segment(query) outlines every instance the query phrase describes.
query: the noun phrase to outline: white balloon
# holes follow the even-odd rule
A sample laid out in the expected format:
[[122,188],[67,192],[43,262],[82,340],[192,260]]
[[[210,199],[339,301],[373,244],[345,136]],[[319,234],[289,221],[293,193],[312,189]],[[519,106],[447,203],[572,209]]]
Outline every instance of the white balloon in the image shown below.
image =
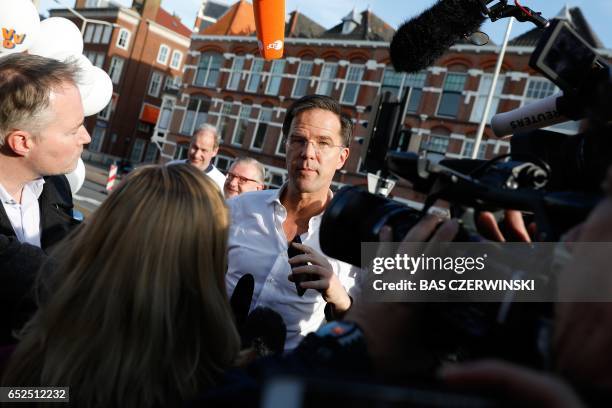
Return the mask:
[[80,189],[84,183],[86,176],[86,171],[85,166],[83,161],[79,156],[76,168],[72,172],[65,175],[67,177],[70,187],[71,191],[73,195],[77,193]]
[[80,92],[82,100],[88,97],[94,88],[96,76],[96,71],[93,70],[93,66],[89,59],[83,55],[79,55],[78,57],[69,59],[69,63],[70,62],[77,65],[79,71],[76,82]]
[[38,12],[36,8],[30,0],[0,0],[0,56],[7,55],[13,53],[26,51],[33,43],[37,39],[40,28],[40,20]]
[[93,80],[93,86],[86,96],[82,98],[84,112],[84,116],[91,116],[103,110],[111,100],[113,92],[113,85],[111,80],[107,73],[98,67],[92,66],[91,71],[85,75],[90,75]]
[[68,19],[60,17],[51,17],[40,22],[40,31],[36,41],[29,47],[29,53],[32,54],[64,61],[71,57],[75,57],[83,53],[83,40],[82,35],[78,27]]

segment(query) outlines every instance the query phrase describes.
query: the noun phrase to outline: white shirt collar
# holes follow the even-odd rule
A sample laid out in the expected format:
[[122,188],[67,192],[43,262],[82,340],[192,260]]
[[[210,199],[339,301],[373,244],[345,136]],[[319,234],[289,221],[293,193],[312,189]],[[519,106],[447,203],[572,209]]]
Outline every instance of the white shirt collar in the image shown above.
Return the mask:
[[[37,201],[42,193],[45,181],[42,177],[29,182],[24,185],[24,189],[29,189],[33,193],[34,197],[35,197]],[[18,204],[14,198],[7,191],[1,183],[0,186],[0,200],[5,204]]]

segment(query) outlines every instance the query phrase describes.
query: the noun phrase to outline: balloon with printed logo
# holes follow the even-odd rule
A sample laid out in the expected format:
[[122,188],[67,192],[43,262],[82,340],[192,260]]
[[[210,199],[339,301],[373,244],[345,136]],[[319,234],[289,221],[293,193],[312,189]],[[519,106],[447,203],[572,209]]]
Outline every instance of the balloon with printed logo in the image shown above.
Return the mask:
[[0,31],[1,35],[0,40],[0,56],[26,51],[33,43],[37,39],[40,28],[40,20],[38,12],[36,8],[30,0],[0,0]]
[[93,86],[86,96],[82,98],[84,112],[84,116],[91,116],[103,110],[111,100],[113,92],[113,85],[111,80],[107,73],[98,67],[92,66],[92,72],[86,74],[87,76],[91,75]]
[[28,53],[63,61],[71,57],[75,57],[83,53],[83,40],[82,35],[78,27],[68,19],[60,17],[51,17],[40,22],[40,31],[37,40],[29,47]]
[[84,183],[86,175],[86,171],[85,166],[83,160],[79,157],[75,170],[65,175],[68,180],[70,186],[71,192],[74,196],[80,189]]

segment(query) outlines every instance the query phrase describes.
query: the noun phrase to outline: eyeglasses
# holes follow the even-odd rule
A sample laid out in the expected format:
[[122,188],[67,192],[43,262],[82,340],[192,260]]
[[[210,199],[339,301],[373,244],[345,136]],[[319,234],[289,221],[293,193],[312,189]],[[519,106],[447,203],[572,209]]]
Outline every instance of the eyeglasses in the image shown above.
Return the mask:
[[326,154],[330,152],[335,148],[344,148],[347,146],[341,145],[334,145],[332,139],[328,138],[308,139],[304,137],[296,136],[290,136],[287,140],[287,144],[290,148],[298,150],[299,149],[301,150],[309,144],[312,144],[314,148],[316,153],[321,154]]
[[226,177],[227,177],[228,182],[234,179],[237,179],[239,185],[242,185],[248,182],[254,182],[258,184],[262,184],[259,181],[241,176],[230,172],[228,172]]

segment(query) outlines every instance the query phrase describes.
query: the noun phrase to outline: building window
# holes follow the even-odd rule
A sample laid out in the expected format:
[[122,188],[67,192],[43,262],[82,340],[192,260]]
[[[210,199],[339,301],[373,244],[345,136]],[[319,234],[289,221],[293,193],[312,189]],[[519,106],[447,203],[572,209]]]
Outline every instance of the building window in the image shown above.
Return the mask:
[[387,67],[385,70],[381,87],[381,94],[389,92],[395,96],[399,101],[405,96],[405,92],[409,92],[409,99],[407,108],[407,112],[416,113],[420,105],[422,94],[422,90],[425,84],[427,72],[420,72],[411,74],[399,73],[395,71],[392,67]]
[[210,99],[198,97],[194,97],[190,99],[187,110],[186,110],[181,128],[181,133],[187,135],[192,135],[195,128],[196,128],[207,121],[208,113],[210,106]]
[[170,49],[167,45],[161,44],[159,48],[158,53],[156,60],[158,64],[166,65],[168,61],[168,58],[170,53]]
[[122,49],[127,50],[129,46],[130,33],[127,29],[121,28],[118,35],[117,42],[117,47]]
[[316,93],[322,95],[330,96],[335,82],[337,71],[337,64],[333,63],[326,63],[322,66],[319,84]]
[[233,161],[233,159],[226,156],[221,155],[217,155],[214,159],[214,165],[221,171],[226,173],[231,165]]
[[170,121],[172,114],[173,105],[171,101],[167,100],[163,103],[157,126],[159,130],[167,130],[169,127]]
[[106,131],[105,127],[96,126],[93,131],[90,143],[87,150],[94,152],[100,152],[102,147]]
[[111,100],[102,111],[98,113],[98,118],[108,121],[110,118],[112,107],[112,100]]
[[258,121],[256,127],[255,135],[253,139],[251,148],[257,150],[261,150],[264,144],[267,130],[272,119],[272,108],[262,107],[260,110]]
[[163,79],[163,74],[159,72],[155,71],[154,70],[151,76],[149,84],[148,93],[149,95],[154,97],[158,97],[160,92],[161,86]]
[[165,90],[179,90],[181,86],[181,77],[177,76],[175,77],[167,76],[165,81],[165,85],[164,86]]
[[238,88],[241,77],[245,59],[243,56],[238,56],[234,58],[232,66],[227,85],[227,89],[232,90],[237,90]]
[[105,54],[101,52],[99,52],[85,51],[84,54],[90,61],[93,65],[99,68],[102,68],[104,63],[105,58]]
[[91,23],[87,25],[84,36],[84,43],[109,44],[112,31],[112,26],[104,24],[91,24]]
[[458,73],[448,73],[444,82],[443,91],[438,109],[437,115],[447,117],[456,118],[458,114],[460,104],[466,80],[466,75]]
[[205,87],[216,87],[217,85],[220,74],[220,69],[222,61],[222,55],[215,53],[205,53],[201,55],[195,80],[195,85]]
[[299,65],[297,75],[295,79],[292,94],[292,98],[300,98],[306,94],[311,80],[311,76],[313,67],[313,61],[301,61]]
[[447,150],[449,142],[449,137],[444,136],[430,135],[429,140],[425,139],[421,145],[421,149],[430,152],[434,153],[445,154]]
[[108,72],[111,79],[114,84],[119,84],[120,78],[121,78],[122,70],[124,62],[124,60],[125,59],[114,56],[115,57],[112,57]]
[[277,142],[276,152],[274,152],[278,155],[285,156],[286,154],[286,145],[285,140],[283,136],[282,131]]
[[130,161],[133,163],[139,163],[141,162],[143,153],[146,143],[144,139],[136,138],[132,147],[132,150],[130,156]]
[[188,155],[189,145],[185,144],[179,144],[181,145],[177,145],[175,152],[174,159],[178,160],[182,160],[186,159]]
[[247,128],[249,118],[251,113],[252,107],[249,105],[241,105],[239,117],[235,127],[234,134],[232,138],[232,144],[236,145],[241,146],[243,143]]
[[341,102],[345,104],[355,104],[359,91],[360,85],[365,69],[364,65],[354,65],[352,64],[348,66],[346,77],[342,94],[341,98]]
[[175,49],[172,53],[171,61],[170,63],[170,67],[177,70],[179,69],[181,64],[183,55],[180,51],[176,50]]
[[[461,154],[463,158],[471,158],[472,153],[474,148],[474,140],[469,139],[465,139],[463,145]],[[486,141],[482,140],[479,146],[479,150],[477,156],[478,159],[485,159],[486,147]]]
[[149,142],[146,149],[144,159],[143,161],[146,163],[152,163],[156,161],[158,153],[158,149],[156,144],[153,142]]
[[227,133],[228,131],[228,127],[232,106],[232,102],[223,102],[222,106],[217,125],[217,129],[219,129],[219,135],[224,141],[228,142],[229,138]]
[[267,186],[268,188],[275,189],[279,188],[284,184],[285,180],[285,175],[282,173],[275,171],[267,169],[266,174],[267,172],[267,181],[268,179]]
[[255,58],[252,62],[250,73],[246,88],[246,92],[257,92],[262,76],[261,72],[262,72],[264,64],[264,60],[261,58]]
[[285,66],[285,60],[274,60],[271,67],[270,77],[269,77],[265,93],[268,95],[278,95],[282,79]]
[[[560,92],[559,88],[556,87],[554,83],[545,78],[539,77],[530,77],[528,82],[523,100],[522,105],[527,105],[541,99],[551,96],[556,93]],[[557,124],[546,129],[557,131],[567,134],[575,134],[579,132],[580,128],[580,121],[569,121]]]
[[[493,76],[492,74],[486,74],[481,76],[478,94],[472,110],[470,121],[479,123],[483,118],[486,102],[491,88]],[[497,112],[505,81],[505,77],[501,76],[498,79],[491,106],[486,122],[490,123],[491,119]]]

